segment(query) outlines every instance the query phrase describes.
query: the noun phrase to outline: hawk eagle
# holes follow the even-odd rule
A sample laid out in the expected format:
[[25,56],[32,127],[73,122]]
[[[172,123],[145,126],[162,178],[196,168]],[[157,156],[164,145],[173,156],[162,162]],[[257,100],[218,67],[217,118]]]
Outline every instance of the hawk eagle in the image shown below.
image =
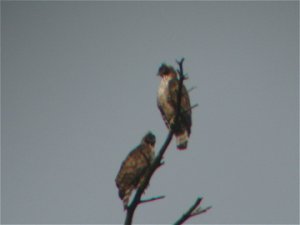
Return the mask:
[[156,139],[154,135],[149,131],[143,138],[140,144],[130,152],[126,158],[123,162],[117,175],[115,179],[116,185],[119,191],[119,196],[123,203],[124,209],[127,208],[130,197],[133,190],[139,188],[142,183],[143,183],[145,175],[150,166],[153,161],[155,153],[154,151],[154,147]]
[[[177,97],[179,86],[179,82],[177,73],[173,67],[162,63],[158,71],[158,75],[162,78],[158,89],[157,100],[157,104],[166,125],[169,130],[174,121],[176,113],[177,101]],[[183,150],[187,148],[188,139],[190,135],[192,122],[191,117],[191,110],[189,96],[187,91],[184,85],[182,87],[180,113],[178,123],[174,129],[174,134],[176,138],[176,145],[179,150]]]

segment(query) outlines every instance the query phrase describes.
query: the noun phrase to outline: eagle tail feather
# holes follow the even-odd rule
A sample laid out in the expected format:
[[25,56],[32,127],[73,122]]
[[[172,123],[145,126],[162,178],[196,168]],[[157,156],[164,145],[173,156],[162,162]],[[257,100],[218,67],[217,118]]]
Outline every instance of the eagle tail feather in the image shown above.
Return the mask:
[[121,195],[120,191],[119,194],[119,195],[123,202],[124,211],[125,210],[126,210],[128,206],[129,200],[131,195],[132,189],[126,189],[128,190],[124,190]]
[[174,135],[176,136],[176,143],[178,150],[186,150],[187,148],[188,140],[189,136],[187,131],[185,131],[182,133]]

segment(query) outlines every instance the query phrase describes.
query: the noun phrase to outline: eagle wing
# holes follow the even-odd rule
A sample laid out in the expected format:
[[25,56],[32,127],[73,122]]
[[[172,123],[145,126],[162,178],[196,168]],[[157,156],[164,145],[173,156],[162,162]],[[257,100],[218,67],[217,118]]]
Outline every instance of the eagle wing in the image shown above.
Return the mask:
[[[190,101],[187,89],[184,85],[182,85],[180,113],[179,121],[181,125],[182,126],[183,126],[187,129],[188,133],[189,135],[191,131],[192,120],[191,119],[191,110]],[[169,90],[168,102],[171,104],[175,112],[177,105],[177,97],[179,89],[179,80],[176,78],[169,80],[168,88]]]
[[151,162],[151,156],[149,156],[145,153],[144,148],[148,146],[140,145],[135,148],[135,149],[131,151],[127,157],[123,162],[121,166],[118,174],[115,180],[117,186],[119,190],[119,196],[122,200],[126,197],[126,201],[128,201],[131,191],[137,187],[141,179],[149,167]]

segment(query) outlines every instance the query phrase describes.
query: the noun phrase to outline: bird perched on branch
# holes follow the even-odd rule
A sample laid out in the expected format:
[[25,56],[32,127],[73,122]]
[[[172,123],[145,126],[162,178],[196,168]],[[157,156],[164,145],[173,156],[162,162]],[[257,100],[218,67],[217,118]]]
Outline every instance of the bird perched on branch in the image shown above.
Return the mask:
[[190,135],[192,122],[191,115],[192,114],[188,92],[184,85],[182,86],[181,93],[181,99],[180,112],[178,120],[178,124],[174,125],[177,106],[177,97],[178,93],[179,85],[178,75],[174,68],[163,63],[158,70],[158,75],[162,78],[158,89],[157,102],[158,107],[162,115],[164,121],[168,129],[172,129],[170,128],[173,127],[174,134],[176,138],[176,145],[179,150],[185,150],[187,147],[188,139]]
[[133,190],[139,188],[144,181],[145,175],[154,159],[155,151],[154,153],[154,148],[156,140],[155,136],[149,131],[143,138],[140,144],[130,152],[126,158],[123,162],[117,175],[115,181],[119,191],[119,196],[123,203],[124,209],[127,208],[130,197]]

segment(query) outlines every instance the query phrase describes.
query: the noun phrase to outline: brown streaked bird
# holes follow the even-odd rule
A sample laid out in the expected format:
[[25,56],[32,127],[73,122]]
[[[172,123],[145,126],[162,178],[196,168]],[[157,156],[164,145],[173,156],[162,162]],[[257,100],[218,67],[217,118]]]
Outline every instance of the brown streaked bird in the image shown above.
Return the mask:
[[145,175],[148,170],[154,159],[155,151],[154,153],[154,148],[156,140],[155,136],[149,131],[143,138],[140,144],[130,152],[124,161],[123,161],[119,171],[115,179],[116,185],[118,187],[120,199],[123,201],[124,210],[127,209],[130,197],[133,190],[139,188],[144,181]]
[[[168,130],[174,122],[176,113],[177,101],[177,95],[179,87],[179,82],[177,73],[173,67],[162,63],[158,71],[158,75],[162,78],[158,89],[157,100],[157,104]],[[192,123],[191,114],[192,114],[188,92],[183,84],[182,88],[180,112],[178,123],[174,130],[174,134],[176,138],[176,145],[179,150],[185,150],[187,147],[189,137],[191,133],[191,127]]]

